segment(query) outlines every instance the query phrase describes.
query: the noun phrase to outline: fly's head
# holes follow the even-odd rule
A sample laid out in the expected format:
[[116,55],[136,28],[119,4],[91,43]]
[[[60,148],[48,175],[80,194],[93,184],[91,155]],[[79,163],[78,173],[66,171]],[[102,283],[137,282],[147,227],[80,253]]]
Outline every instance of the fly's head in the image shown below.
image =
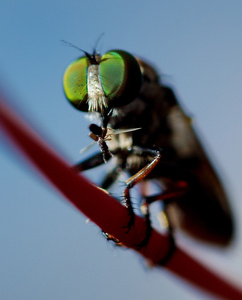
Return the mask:
[[110,118],[114,109],[128,104],[136,98],[141,88],[142,80],[141,69],[136,59],[130,53],[120,50],[111,50],[102,56],[95,52],[91,55],[85,52],[85,56],[80,57],[69,65],[65,72],[63,81],[66,97],[75,108],[81,111],[88,112],[97,112],[101,115],[103,122],[102,127],[106,128]]

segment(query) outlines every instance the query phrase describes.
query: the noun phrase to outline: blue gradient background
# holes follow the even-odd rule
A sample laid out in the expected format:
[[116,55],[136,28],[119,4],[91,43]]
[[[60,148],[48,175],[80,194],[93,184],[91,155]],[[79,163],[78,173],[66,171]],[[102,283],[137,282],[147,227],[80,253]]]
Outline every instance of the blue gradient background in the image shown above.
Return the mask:
[[[19,110],[48,142],[71,163],[82,159],[78,151],[89,143],[87,127],[89,123],[82,114],[71,107],[65,99],[62,88],[62,76],[67,65],[81,54],[77,50],[60,43],[63,39],[91,52],[100,34],[105,33],[97,48],[102,54],[111,49],[123,49],[142,57],[153,63],[168,82],[173,85],[187,112],[193,116],[195,125],[205,138],[209,152],[215,161],[219,162],[218,169],[230,196],[238,230],[234,245],[226,251],[200,244],[177,233],[178,243],[214,269],[241,284],[242,270],[242,234],[240,229],[242,224],[242,170],[241,166],[242,140],[242,91],[241,87],[242,69],[242,2],[234,0],[160,1],[79,1],[32,1],[2,0],[0,8],[0,71],[1,85],[14,100],[11,104],[13,108]],[[61,300],[94,299],[116,300],[127,299],[209,299],[208,295],[191,286],[165,270],[147,269],[142,259],[131,251],[114,247],[105,241],[96,225],[85,223],[85,218],[62,198],[26,161],[18,152],[9,147],[5,137],[0,132],[0,299],[6,300],[55,299]],[[89,177],[98,181],[98,172],[88,172]]]

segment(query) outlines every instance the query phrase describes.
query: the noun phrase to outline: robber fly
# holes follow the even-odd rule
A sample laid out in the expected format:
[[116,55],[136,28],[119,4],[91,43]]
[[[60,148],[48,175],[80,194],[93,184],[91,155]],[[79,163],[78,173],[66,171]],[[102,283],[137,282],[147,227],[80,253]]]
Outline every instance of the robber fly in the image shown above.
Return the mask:
[[[98,166],[111,159],[115,161],[115,165],[106,175],[101,184],[102,188],[107,189],[114,183],[122,170],[131,175],[127,181],[123,196],[131,217],[128,226],[133,226],[133,210],[129,192],[132,187],[139,182],[143,187],[148,180],[153,180],[161,187],[160,192],[153,195],[146,195],[146,188],[141,189],[142,209],[148,221],[149,217],[149,204],[155,201],[163,201],[163,211],[168,221],[168,227],[171,237],[174,228],[179,228],[194,238],[221,246],[227,246],[232,240],[234,228],[232,216],[227,197],[220,181],[213,168],[192,126],[190,118],[185,114],[171,88],[161,83],[158,74],[150,65],[126,52],[121,50],[111,50],[101,57],[99,53],[87,54],[79,58],[68,66],[64,75],[64,90],[67,98],[73,106],[79,110],[90,113],[95,112],[100,116],[101,126],[90,124],[90,136],[99,143],[101,151],[75,166],[82,171]],[[113,135],[106,145],[108,128],[115,130],[122,130],[120,134]],[[125,132],[131,128],[141,128],[138,130]]]

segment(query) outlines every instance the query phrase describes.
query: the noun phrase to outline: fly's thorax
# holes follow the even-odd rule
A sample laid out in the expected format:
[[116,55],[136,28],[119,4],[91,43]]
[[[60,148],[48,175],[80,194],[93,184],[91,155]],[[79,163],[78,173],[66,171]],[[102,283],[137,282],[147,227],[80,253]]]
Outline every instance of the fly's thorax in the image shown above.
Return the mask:
[[154,97],[159,93],[160,85],[160,77],[156,70],[150,65],[142,60],[136,57],[137,60],[139,64],[143,78],[143,84],[140,91],[140,94],[146,97]]
[[[143,168],[153,161],[154,157],[152,156],[141,156],[134,153],[129,153],[129,154],[126,158],[126,170],[132,175],[136,174],[138,172]],[[152,171],[147,177],[146,179],[149,179],[154,178],[154,175]]]
[[136,57],[137,62],[138,61],[141,71],[142,75],[150,82],[154,82],[158,83],[159,81],[159,76],[155,69],[149,64],[140,59],[141,58]]
[[117,150],[115,149],[119,149],[124,152],[128,152],[128,149],[132,148],[133,144],[133,142],[132,133],[122,133],[120,134],[119,134],[112,136],[111,140],[107,142],[109,148],[111,152]]
[[97,64],[93,64],[88,67],[87,85],[88,95],[88,109],[90,112],[97,111],[104,111],[105,107],[108,105],[106,97],[103,89],[101,80],[100,76],[99,65]]
[[110,118],[110,122],[115,129],[126,128],[130,127],[131,128],[136,128],[141,126],[138,126],[140,116],[142,116],[145,111],[147,107],[146,103],[143,101],[138,97],[137,97],[130,103],[126,105],[116,108],[113,109],[113,112],[111,117]]

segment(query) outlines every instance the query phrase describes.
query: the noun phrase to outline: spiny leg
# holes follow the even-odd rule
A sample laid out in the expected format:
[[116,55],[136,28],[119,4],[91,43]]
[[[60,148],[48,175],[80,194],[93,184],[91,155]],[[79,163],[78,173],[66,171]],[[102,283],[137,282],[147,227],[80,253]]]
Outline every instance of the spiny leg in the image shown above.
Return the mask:
[[[134,224],[134,214],[132,205],[130,197],[130,189],[132,188],[147,176],[155,167],[159,162],[161,158],[161,150],[149,150],[136,147],[133,149],[133,153],[140,155],[150,155],[154,156],[154,159],[148,164],[138,172],[127,180],[126,181],[127,186],[126,187],[123,193],[123,197],[125,202],[125,205],[129,212],[130,218],[128,223],[126,227],[128,232],[130,229]],[[147,208],[146,215],[147,232],[144,240],[136,246],[139,248],[143,247],[148,243],[151,232],[151,226],[148,207]]]

